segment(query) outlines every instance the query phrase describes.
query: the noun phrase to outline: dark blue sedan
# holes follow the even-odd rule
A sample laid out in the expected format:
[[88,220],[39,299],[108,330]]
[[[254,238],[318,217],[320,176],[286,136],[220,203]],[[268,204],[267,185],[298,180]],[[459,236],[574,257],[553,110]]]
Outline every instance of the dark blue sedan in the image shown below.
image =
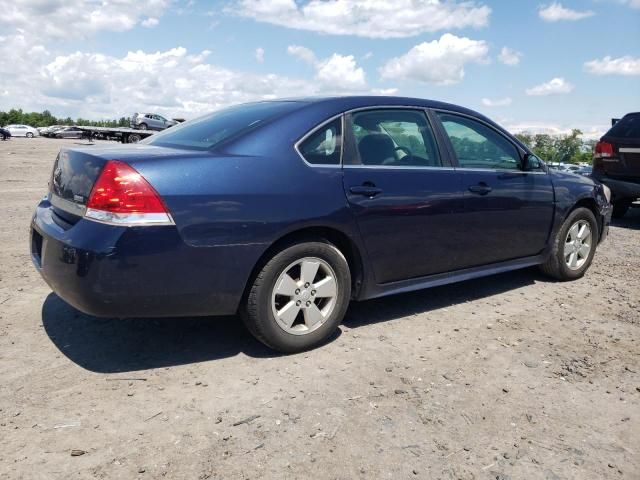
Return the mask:
[[342,97],[258,102],[225,109],[172,128],[135,145],[63,149],[53,167],[49,192],[37,207],[31,226],[31,252],[36,267],[54,291],[72,306],[95,316],[140,317],[239,314],[251,332],[269,347],[285,352],[302,351],[324,342],[342,322],[350,300],[362,300],[449,283],[535,265],[559,280],[579,279],[590,266],[597,246],[606,236],[611,215],[610,190],[586,177],[552,171],[504,129],[476,112],[450,104],[417,99],[388,97]]

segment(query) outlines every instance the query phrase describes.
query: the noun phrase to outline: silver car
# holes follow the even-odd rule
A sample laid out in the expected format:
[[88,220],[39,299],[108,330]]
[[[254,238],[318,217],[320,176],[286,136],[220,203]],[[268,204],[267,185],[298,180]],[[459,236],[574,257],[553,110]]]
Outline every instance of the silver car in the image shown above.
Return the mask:
[[10,132],[13,137],[24,137],[31,138],[39,136],[39,131],[35,128],[27,125],[17,124],[14,124],[3,127]]
[[50,136],[57,138],[82,138],[85,133],[81,128],[70,126],[59,129],[53,131]]
[[157,114],[149,113],[134,113],[131,118],[130,125],[132,128],[144,130],[163,130],[177,124],[177,122],[173,120],[169,120]]

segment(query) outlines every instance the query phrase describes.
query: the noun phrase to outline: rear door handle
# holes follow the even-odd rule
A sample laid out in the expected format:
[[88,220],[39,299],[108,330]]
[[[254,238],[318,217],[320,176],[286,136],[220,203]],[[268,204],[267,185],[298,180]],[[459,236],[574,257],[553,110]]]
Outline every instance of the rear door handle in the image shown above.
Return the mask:
[[483,181],[481,184],[469,186],[468,189],[470,192],[481,195],[485,195],[491,192],[492,188],[485,183]]
[[382,193],[382,189],[373,185],[362,185],[360,186],[353,186],[349,189],[352,194],[365,196],[369,197],[373,197],[381,193]]

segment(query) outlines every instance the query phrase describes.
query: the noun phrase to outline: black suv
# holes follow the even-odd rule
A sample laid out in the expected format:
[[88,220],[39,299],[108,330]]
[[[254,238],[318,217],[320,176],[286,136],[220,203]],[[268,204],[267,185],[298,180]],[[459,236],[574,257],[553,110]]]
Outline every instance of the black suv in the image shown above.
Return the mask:
[[609,187],[612,191],[613,213],[614,219],[623,217],[631,205],[636,199],[640,199],[640,112],[626,114],[622,119],[614,123],[611,129],[600,139],[595,148],[592,177]]

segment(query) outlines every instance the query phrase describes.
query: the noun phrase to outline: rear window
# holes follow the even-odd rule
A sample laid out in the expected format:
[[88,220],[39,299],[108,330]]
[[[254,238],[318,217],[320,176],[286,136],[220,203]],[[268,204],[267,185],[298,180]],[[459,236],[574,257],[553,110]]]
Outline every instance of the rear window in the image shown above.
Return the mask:
[[147,138],[140,143],[158,146],[184,148],[200,150],[209,150],[222,142],[292,111],[300,107],[300,102],[260,102],[240,105],[217,111],[170,128],[160,133]]
[[606,136],[617,138],[632,139],[630,138],[640,139],[640,114],[636,114],[632,115],[627,115],[617,122],[609,131]]

